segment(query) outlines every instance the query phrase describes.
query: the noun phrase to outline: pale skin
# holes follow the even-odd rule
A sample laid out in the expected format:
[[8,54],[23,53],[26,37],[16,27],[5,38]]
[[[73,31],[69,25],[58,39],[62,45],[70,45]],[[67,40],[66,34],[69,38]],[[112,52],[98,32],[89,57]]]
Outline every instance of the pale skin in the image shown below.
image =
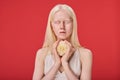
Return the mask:
[[[52,28],[54,32],[55,36],[56,34],[57,41],[53,44],[52,51],[52,55],[53,53],[55,63],[54,64],[51,69],[50,69],[46,75],[44,75],[44,61],[45,57],[47,54],[47,49],[40,49],[37,53],[36,57],[35,66],[33,77],[33,80],[54,80],[55,76],[58,71],[63,72],[64,70],[66,77],[67,75],[68,80],[91,80],[92,60],[92,54],[90,50],[82,48],[80,49],[79,50],[81,54],[80,55],[80,59],[82,67],[81,69],[82,69],[80,77],[76,76],[70,68],[69,64],[68,63],[71,57],[74,53],[75,52],[75,48],[73,47],[69,41],[70,41],[70,36],[72,33],[73,26],[72,21],[70,17],[66,11],[65,10],[61,10],[57,12],[56,12],[51,23],[52,24]],[[56,49],[58,45],[61,40],[64,40],[67,45],[68,45],[68,49],[64,55],[61,58],[58,54]]]

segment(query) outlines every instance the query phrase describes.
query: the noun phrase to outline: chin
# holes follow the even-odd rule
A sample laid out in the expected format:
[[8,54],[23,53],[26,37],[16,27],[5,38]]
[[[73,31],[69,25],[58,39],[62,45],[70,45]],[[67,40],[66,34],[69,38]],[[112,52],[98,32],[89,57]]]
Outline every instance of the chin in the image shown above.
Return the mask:
[[67,40],[67,37],[63,36],[60,36],[59,39],[63,40]]

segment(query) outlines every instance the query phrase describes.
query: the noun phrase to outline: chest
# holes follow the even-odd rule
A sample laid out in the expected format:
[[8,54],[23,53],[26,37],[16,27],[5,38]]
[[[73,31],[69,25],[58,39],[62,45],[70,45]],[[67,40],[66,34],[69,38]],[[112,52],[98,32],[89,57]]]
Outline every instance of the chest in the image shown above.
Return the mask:
[[[69,62],[69,66],[71,69],[73,73],[74,71],[74,75],[75,74],[78,76],[80,76],[81,70],[80,55],[78,54],[81,54],[77,51],[76,50]],[[45,59],[44,65],[45,63],[44,67],[45,65],[44,70],[44,74],[45,74],[51,69],[54,64],[54,59],[52,55],[53,54],[48,54]],[[57,77],[58,78],[62,76],[65,77],[65,75],[64,71],[62,67],[61,66],[56,75]],[[59,76],[58,77],[58,75],[59,75]],[[57,80],[58,80],[58,79],[57,78]],[[64,80],[64,79],[63,78],[63,80]]]

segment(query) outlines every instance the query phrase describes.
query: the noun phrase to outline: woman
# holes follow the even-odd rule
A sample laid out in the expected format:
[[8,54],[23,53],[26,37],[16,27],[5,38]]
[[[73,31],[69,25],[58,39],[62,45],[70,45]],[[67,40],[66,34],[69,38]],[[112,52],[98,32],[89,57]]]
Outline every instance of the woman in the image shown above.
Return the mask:
[[[36,55],[35,67],[33,76],[33,80],[91,80],[92,59],[92,54],[90,50],[82,47],[79,42],[77,32],[77,22],[75,14],[72,8],[67,5],[63,4],[58,4],[52,9],[49,15],[46,32],[45,36],[45,40],[42,48],[38,50],[37,54]],[[64,47],[65,46],[67,47],[62,50],[64,50],[64,54],[63,55],[59,55],[59,51],[58,46],[61,44],[59,43],[63,43]]]

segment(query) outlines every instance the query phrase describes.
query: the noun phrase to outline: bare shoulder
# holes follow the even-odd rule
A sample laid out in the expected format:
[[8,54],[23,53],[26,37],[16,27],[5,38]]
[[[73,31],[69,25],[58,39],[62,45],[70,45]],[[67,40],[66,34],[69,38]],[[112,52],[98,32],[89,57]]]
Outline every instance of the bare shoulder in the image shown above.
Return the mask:
[[92,58],[92,51],[89,49],[82,47],[83,48],[79,48],[79,50],[81,58]]
[[46,53],[48,49],[46,48],[42,48],[38,50],[36,54],[35,65],[33,77],[33,80],[36,80],[41,79],[44,74],[44,61]]
[[38,49],[38,50],[36,54],[36,58],[42,58],[42,59],[46,56],[48,49],[49,48],[42,48]]
[[90,49],[84,48],[79,48],[80,55],[81,67],[82,65],[81,69],[82,71],[80,80],[81,79],[84,80],[82,79],[87,80],[91,80],[91,76],[92,72],[91,74],[92,70],[92,51]]

